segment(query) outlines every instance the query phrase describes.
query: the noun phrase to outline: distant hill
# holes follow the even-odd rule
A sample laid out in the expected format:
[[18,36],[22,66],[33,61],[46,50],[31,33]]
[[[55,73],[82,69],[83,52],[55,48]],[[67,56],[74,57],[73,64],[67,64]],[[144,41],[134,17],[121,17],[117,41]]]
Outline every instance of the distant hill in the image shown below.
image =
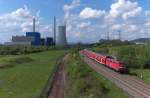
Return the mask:
[[138,38],[140,39],[131,40],[131,42],[138,42],[143,43],[149,41],[150,41],[150,38]]

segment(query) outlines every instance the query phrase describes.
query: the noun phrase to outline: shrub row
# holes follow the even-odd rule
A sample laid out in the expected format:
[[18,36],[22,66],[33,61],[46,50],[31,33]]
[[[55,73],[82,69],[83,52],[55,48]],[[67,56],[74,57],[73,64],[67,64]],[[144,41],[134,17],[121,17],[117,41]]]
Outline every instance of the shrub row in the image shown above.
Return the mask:
[[12,67],[17,64],[27,63],[33,61],[33,59],[29,57],[23,56],[19,57],[13,58],[3,61],[5,62],[0,63],[0,68],[5,68]]
[[58,50],[63,48],[65,47],[58,47],[52,46],[48,47],[44,46],[0,46],[0,55],[14,55],[27,54],[40,52],[50,50]]
[[[150,47],[146,46],[142,46],[141,48],[141,46],[137,46],[133,47],[134,46],[129,46],[127,47],[122,47],[117,49],[117,55],[115,55],[125,63],[127,67],[138,68],[150,68],[150,55],[149,51],[146,51],[150,49]],[[147,55],[144,55],[145,54]]]

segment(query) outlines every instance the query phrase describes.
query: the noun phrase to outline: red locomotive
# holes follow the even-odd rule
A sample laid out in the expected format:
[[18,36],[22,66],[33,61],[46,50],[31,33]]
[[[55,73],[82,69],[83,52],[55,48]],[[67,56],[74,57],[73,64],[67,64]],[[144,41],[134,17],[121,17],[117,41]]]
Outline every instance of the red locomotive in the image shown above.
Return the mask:
[[123,65],[124,64],[110,56],[108,56],[100,54],[90,51],[86,49],[85,49],[81,51],[80,52],[80,53],[88,57],[89,58],[94,60],[101,64],[102,64],[116,71],[121,73],[125,73],[126,71],[126,67]]

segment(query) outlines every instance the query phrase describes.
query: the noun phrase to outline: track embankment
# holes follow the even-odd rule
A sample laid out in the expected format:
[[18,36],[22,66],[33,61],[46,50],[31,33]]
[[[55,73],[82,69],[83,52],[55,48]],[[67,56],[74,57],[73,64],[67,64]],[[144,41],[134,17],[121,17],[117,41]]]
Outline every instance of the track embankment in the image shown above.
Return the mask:
[[128,75],[120,74],[104,66],[102,66],[98,63],[97,62],[90,59],[86,57],[84,57],[84,61],[93,69],[97,72],[101,74],[109,80],[111,81],[123,90],[132,98],[150,98],[150,85],[145,84],[144,82],[133,76]]

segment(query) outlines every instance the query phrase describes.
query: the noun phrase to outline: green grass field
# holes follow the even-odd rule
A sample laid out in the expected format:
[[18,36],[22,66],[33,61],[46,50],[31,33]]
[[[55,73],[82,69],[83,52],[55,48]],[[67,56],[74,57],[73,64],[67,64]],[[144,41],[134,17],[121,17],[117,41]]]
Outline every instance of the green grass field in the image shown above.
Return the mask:
[[[26,63],[18,64],[17,64],[12,67],[0,68],[0,98],[37,98],[41,92],[51,72],[55,65],[56,61],[56,60],[59,56],[63,55],[65,51],[64,50],[54,51],[44,52],[33,54],[26,55],[26,56],[34,60]],[[6,61],[17,57],[19,56],[3,56],[5,57],[0,57],[0,64],[5,62],[3,61]]]
[[[137,74],[137,77],[143,80],[145,83],[150,84],[150,69],[131,69],[131,73],[133,73]],[[142,74],[142,78],[141,76]]]

